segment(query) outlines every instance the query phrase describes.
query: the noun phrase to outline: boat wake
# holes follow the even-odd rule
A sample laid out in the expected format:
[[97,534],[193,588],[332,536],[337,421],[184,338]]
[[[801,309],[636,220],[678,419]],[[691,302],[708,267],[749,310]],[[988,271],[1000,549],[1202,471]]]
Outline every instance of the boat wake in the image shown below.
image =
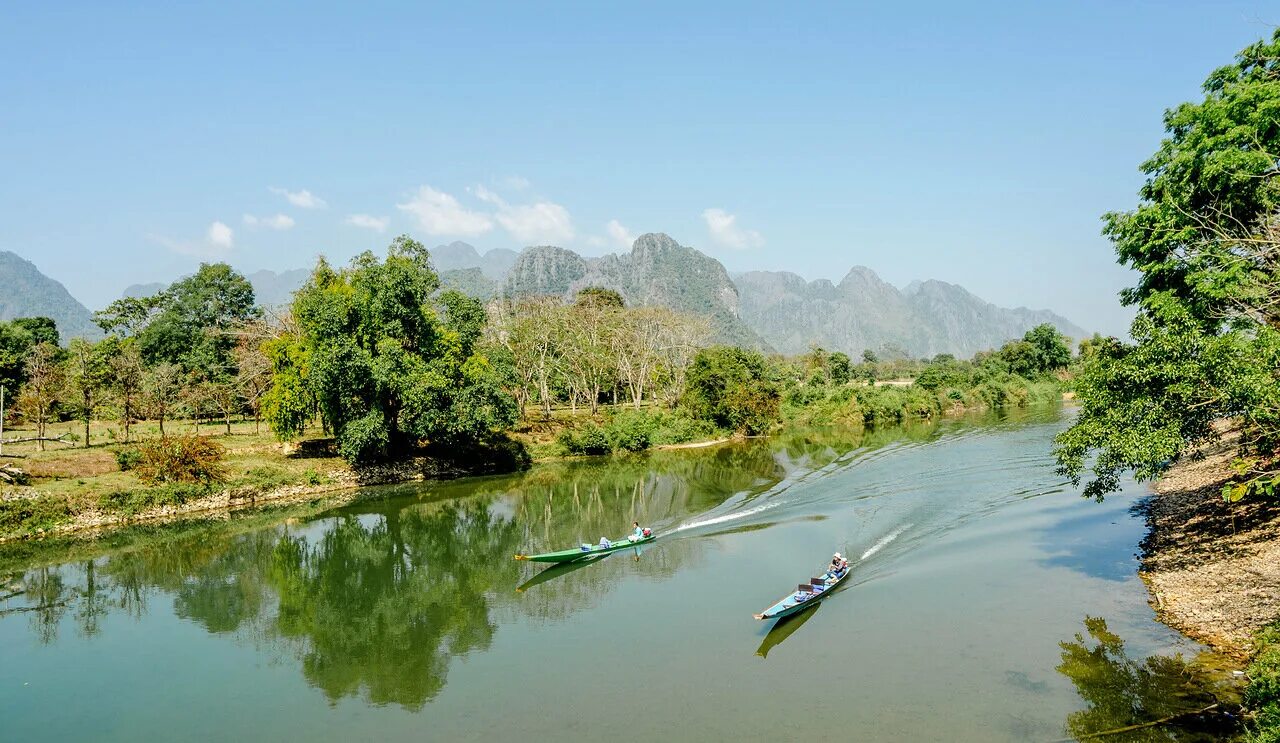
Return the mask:
[[689,522],[676,527],[673,531],[677,532],[710,526],[750,517],[783,504],[785,502],[772,502],[763,504],[738,512],[734,512],[711,518]]
[[864,561],[874,555],[893,541],[914,524],[909,523],[903,525],[879,540],[873,545],[862,553],[860,560]]

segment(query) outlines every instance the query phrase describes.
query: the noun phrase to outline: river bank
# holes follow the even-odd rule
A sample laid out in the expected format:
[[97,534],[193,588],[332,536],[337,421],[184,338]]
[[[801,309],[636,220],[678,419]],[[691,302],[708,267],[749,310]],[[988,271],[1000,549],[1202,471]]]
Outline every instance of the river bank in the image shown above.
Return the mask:
[[1203,457],[1176,464],[1153,486],[1156,494],[1143,505],[1150,531],[1143,544],[1140,574],[1151,591],[1152,603],[1160,620],[1186,635],[1242,660],[1254,654],[1254,637],[1280,614],[1280,513],[1280,504],[1256,497],[1229,505],[1220,492],[1231,476],[1232,451],[1226,447],[1202,451]]

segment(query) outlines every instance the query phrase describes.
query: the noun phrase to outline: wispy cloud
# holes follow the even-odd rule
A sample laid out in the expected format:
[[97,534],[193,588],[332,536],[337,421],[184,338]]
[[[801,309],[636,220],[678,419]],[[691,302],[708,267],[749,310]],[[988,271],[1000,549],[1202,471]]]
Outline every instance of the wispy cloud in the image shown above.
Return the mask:
[[618,220],[614,219],[609,221],[606,227],[607,232],[610,238],[614,243],[623,248],[631,248],[636,239],[636,235],[624,226]]
[[246,226],[253,227],[259,227],[259,226],[281,231],[290,229],[296,225],[295,220],[289,216],[282,213],[279,213],[273,216],[261,217],[250,214],[243,214],[243,220]]
[[499,184],[504,188],[515,191],[522,191],[528,189],[531,184],[528,179],[517,175],[510,175],[499,180]]
[[758,231],[742,229],[737,223],[737,216],[729,213],[719,208],[710,208],[703,211],[702,215],[707,225],[712,241],[723,246],[739,250],[760,247],[764,245],[764,239]]
[[516,205],[510,204],[497,194],[482,186],[477,186],[473,191],[476,197],[495,206],[494,219],[517,240],[524,243],[566,242],[572,240],[575,234],[569,212],[561,205],[548,201]]
[[152,241],[175,253],[201,258],[217,258],[225,256],[233,248],[234,240],[234,232],[229,226],[220,221],[215,221],[208,226],[204,238],[200,240],[175,240],[164,236],[153,234],[146,236]]
[[271,187],[270,191],[287,199],[291,204],[300,208],[309,209],[321,209],[326,207],[327,203],[322,199],[305,189],[294,192],[283,188]]
[[385,232],[389,224],[389,217],[377,217],[365,214],[354,214],[347,217],[344,221],[345,224],[371,230],[380,233]]
[[426,185],[422,185],[406,203],[397,204],[397,208],[415,216],[423,230],[432,235],[476,236],[490,231],[493,227],[493,220],[489,215],[464,208],[454,196]]

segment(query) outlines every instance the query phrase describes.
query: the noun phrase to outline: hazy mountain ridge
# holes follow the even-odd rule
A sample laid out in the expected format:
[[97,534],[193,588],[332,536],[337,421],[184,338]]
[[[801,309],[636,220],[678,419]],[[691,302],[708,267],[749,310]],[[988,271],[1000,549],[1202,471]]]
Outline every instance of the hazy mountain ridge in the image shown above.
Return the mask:
[[506,279],[504,294],[509,297],[556,295],[569,299],[581,289],[592,285],[616,290],[628,305],[654,305],[711,316],[716,341],[768,350],[772,349],[740,318],[738,289],[720,262],[661,233],[648,233],[637,238],[628,253],[586,258],[570,250],[553,246],[535,246],[522,251]]
[[837,285],[822,279],[810,282],[790,272],[747,272],[738,277],[743,319],[769,343],[785,354],[802,353],[813,345],[854,354],[888,345],[897,345],[914,356],[931,356],[943,352],[966,358],[979,351],[994,348],[1045,321],[1076,340],[1088,334],[1069,320],[1047,310],[1005,309],[978,298],[960,286],[935,280],[913,282],[903,291],[884,281],[870,268],[857,266]]
[[45,275],[32,263],[10,251],[0,251],[0,320],[6,321],[21,317],[48,317],[54,320],[63,343],[74,337],[95,339],[104,334],[93,321],[92,313],[69,293],[61,283]]
[[[1069,320],[1048,310],[997,307],[954,284],[936,280],[915,281],[900,290],[863,265],[853,267],[838,284],[825,279],[809,281],[791,272],[750,271],[731,277],[719,261],[662,233],[640,235],[629,252],[590,258],[558,246],[533,246],[517,252],[497,248],[483,253],[463,241],[438,246],[429,252],[444,288],[457,289],[486,300],[501,296],[556,295],[570,300],[581,287],[600,286],[618,291],[630,305],[658,305],[713,317],[717,341],[792,354],[802,353],[815,345],[856,355],[888,345],[897,346],[916,357],[947,353],[962,357],[998,346],[1047,321],[1075,340],[1088,334]],[[262,305],[282,307],[311,274],[309,268],[281,272],[259,271],[247,275]],[[124,295],[150,295],[166,287],[158,283],[131,286]]]

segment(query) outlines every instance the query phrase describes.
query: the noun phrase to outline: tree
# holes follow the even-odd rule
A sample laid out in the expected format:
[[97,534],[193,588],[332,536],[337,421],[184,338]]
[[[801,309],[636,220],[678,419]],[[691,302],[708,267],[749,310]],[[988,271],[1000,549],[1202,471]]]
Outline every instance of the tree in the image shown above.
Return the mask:
[[143,401],[149,414],[157,419],[161,436],[165,436],[164,422],[180,402],[183,385],[183,375],[181,369],[175,364],[163,362],[146,370],[143,379]]
[[1139,308],[1131,333],[1136,345],[1105,341],[1084,358],[1074,386],[1083,406],[1074,426],[1059,436],[1055,450],[1062,472],[1078,482],[1091,459],[1093,479],[1084,492],[1097,498],[1119,486],[1121,472],[1132,469],[1140,480],[1155,477],[1190,449],[1220,436],[1211,424],[1225,417],[1236,420],[1241,433],[1237,447],[1245,480],[1225,493],[1236,498],[1251,489],[1274,490],[1280,477],[1274,461],[1280,442],[1280,303],[1280,234],[1275,217],[1280,209],[1280,182],[1276,167],[1280,130],[1275,123],[1280,107],[1280,33],[1243,50],[1232,64],[1213,72],[1204,84],[1205,99],[1165,112],[1166,140],[1141,169],[1148,175],[1136,210],[1106,214],[1105,232],[1115,246],[1119,262],[1139,270],[1139,283],[1122,294],[1124,301]]
[[272,361],[263,351],[261,342],[255,337],[242,337],[235,347],[234,353],[237,370],[236,384],[239,395],[253,412],[255,423],[255,433],[259,431],[263,399],[272,386]]
[[1069,339],[1064,336],[1050,323],[1043,323],[1033,328],[1025,334],[1023,340],[1030,344],[1034,348],[1036,359],[1036,365],[1039,372],[1048,372],[1063,369],[1070,363],[1071,355]]
[[852,378],[852,372],[851,359],[847,354],[838,351],[832,353],[828,360],[828,374],[831,381],[838,385],[847,385]]
[[165,361],[177,364],[188,372],[199,372],[208,378],[234,374],[233,349],[236,341],[233,330],[261,316],[261,310],[256,306],[252,285],[226,263],[202,264],[194,275],[180,280],[156,297],[144,302],[145,316],[141,319],[136,317],[142,310],[130,309],[121,324],[136,334],[144,357],[150,364]]
[[101,403],[101,394],[108,388],[110,370],[104,352],[107,342],[96,345],[80,338],[74,338],[69,345],[62,375],[66,386],[65,397],[72,402],[84,427],[84,438],[83,445],[86,449],[90,444],[90,425],[97,408]]
[[26,381],[26,363],[33,347],[42,342],[57,348],[59,339],[54,322],[47,318],[18,318],[10,322],[0,322],[0,387],[4,388],[7,397],[11,400],[18,394],[20,388]]
[[143,360],[136,340],[132,338],[120,339],[112,337],[103,342],[110,378],[110,387],[119,406],[125,443],[130,441],[132,421],[141,415],[141,404],[146,376]]
[[868,348],[863,350],[862,357],[863,362],[867,364],[873,364],[878,363],[879,358],[873,350]]
[[765,359],[759,352],[733,347],[720,346],[702,350],[696,356],[688,372],[685,393],[681,401],[692,417],[711,421],[722,428],[749,434],[759,434],[767,430],[779,419],[780,395],[777,386],[769,376]]
[[[273,418],[284,419],[276,435],[287,436],[296,430],[296,406],[304,400],[295,382],[308,390],[320,414],[337,438],[340,453],[351,462],[376,461],[405,453],[422,441],[468,445],[486,439],[515,422],[519,410],[485,356],[476,352],[475,306],[456,300],[443,320],[437,313],[432,298],[439,284],[424,246],[404,235],[393,240],[384,261],[367,252],[355,258],[349,268],[337,272],[321,261],[307,284],[296,293],[291,311],[298,328],[297,336],[283,348],[272,348],[273,359],[281,359],[271,397]],[[293,362],[303,356],[306,360],[305,371]]]
[[592,306],[605,308],[622,309],[626,306],[621,295],[615,290],[594,286],[580,289],[575,296],[575,305],[580,306]]
[[26,382],[22,388],[17,401],[17,406],[24,418],[36,425],[39,448],[45,450],[46,425],[53,417],[55,406],[64,387],[59,348],[47,342],[41,342],[34,347],[27,359],[25,367]]

